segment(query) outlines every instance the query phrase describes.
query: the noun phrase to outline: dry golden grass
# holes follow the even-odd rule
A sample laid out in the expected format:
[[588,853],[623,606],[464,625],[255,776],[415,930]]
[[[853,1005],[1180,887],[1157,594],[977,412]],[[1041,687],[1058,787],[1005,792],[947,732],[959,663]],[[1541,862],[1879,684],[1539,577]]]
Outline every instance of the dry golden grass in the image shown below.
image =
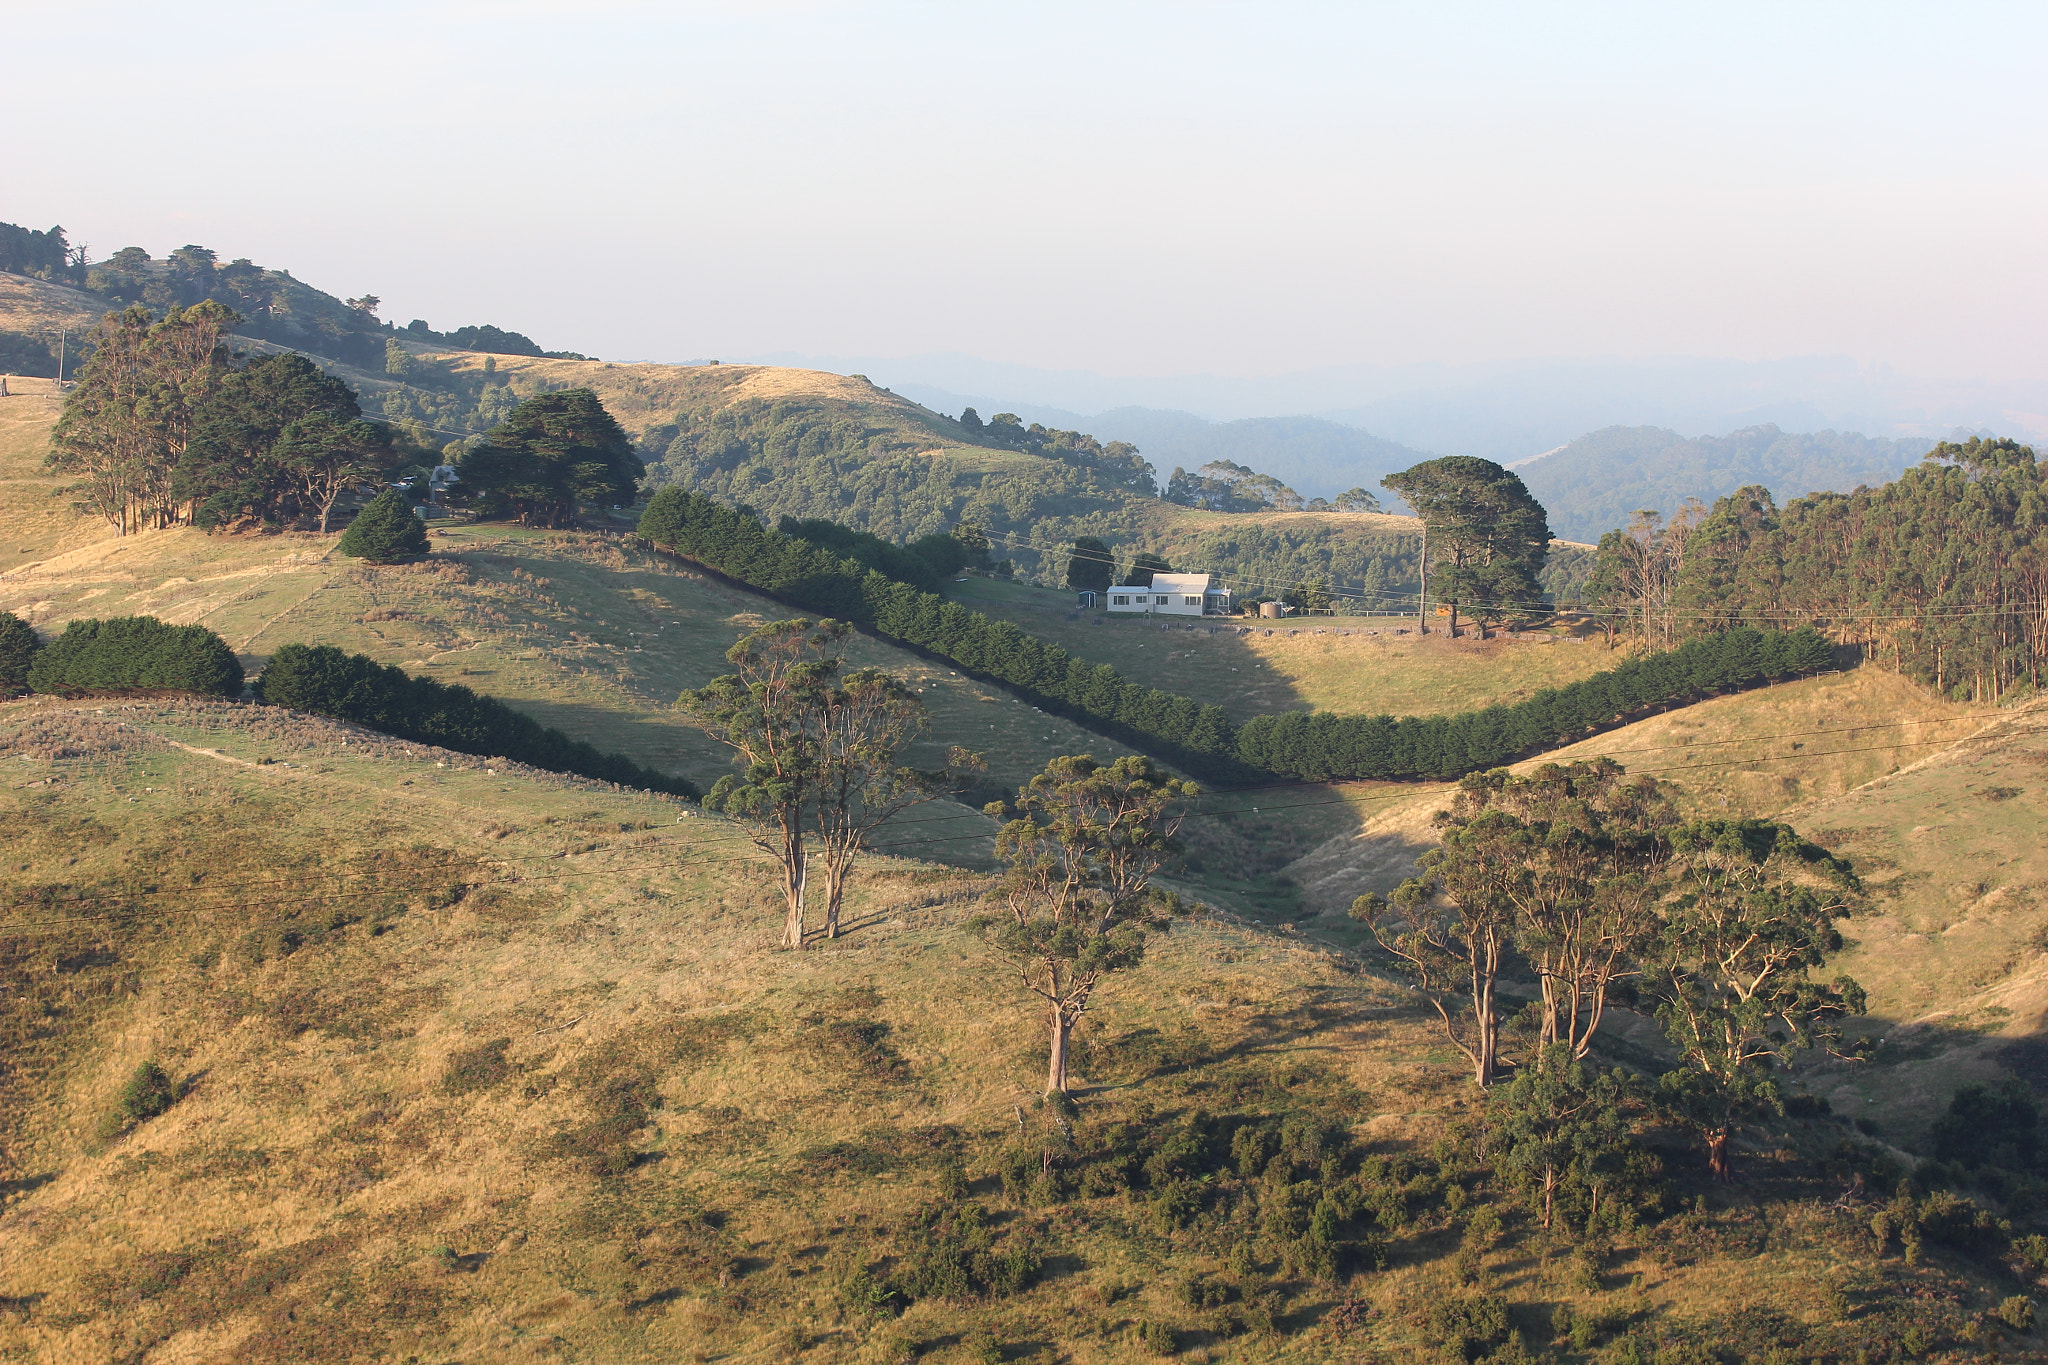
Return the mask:
[[74,342],[70,352],[75,361],[75,343],[80,334],[91,329],[108,310],[110,305],[96,296],[72,287],[9,273],[0,273],[0,329],[37,335],[48,333],[54,338],[59,329],[68,329]]
[[[1192,1358],[1214,1362],[1434,1360],[1426,1313],[1447,1292],[1460,1218],[1425,1195],[1385,1269],[1325,1284],[1275,1277],[1283,1337],[1213,1338],[1178,1293],[1189,1273],[1233,1276],[1203,1225],[1168,1231],[1133,1196],[1013,1201],[989,1174],[1004,1149],[1051,1133],[1031,1098],[1039,1067],[1036,1012],[963,927],[981,884],[973,874],[877,857],[856,887],[850,936],[806,954],[777,953],[764,879],[722,821],[683,820],[677,803],[406,745],[316,720],[226,704],[38,702],[0,705],[0,818],[14,834],[0,878],[13,989],[0,1002],[7,1052],[5,1212],[0,1217],[0,1352],[48,1361],[789,1359],[866,1363],[914,1342],[927,1360],[966,1362],[972,1329],[1027,1355],[1106,1365],[1138,1358],[1137,1321],[1176,1325]],[[1160,939],[1146,968],[1110,986],[1082,1032],[1083,1132],[1120,1120],[1162,1125],[1191,1110],[1330,1114],[1383,1154],[1422,1149],[1473,1104],[1433,1029],[1401,992],[1308,942],[1209,917]],[[1537,1347],[1559,1302],[1636,1321],[1729,1318],[1754,1305],[1825,1323],[1827,1275],[1845,1269],[1993,1303],[2007,1287],[1937,1255],[1916,1270],[1875,1260],[1855,1215],[1828,1212],[1791,1165],[1752,1155],[1750,1183],[1682,1241],[1672,1223],[1623,1239],[1595,1291],[1515,1235],[1480,1270]],[[898,1231],[957,1159],[1008,1237],[1033,1232],[1049,1257],[1043,1282],[1015,1297],[961,1305],[925,1299],[893,1322],[850,1317],[835,1288],[852,1257],[903,1250]],[[184,1090],[167,1114],[122,1132],[101,1127],[126,1076],[153,1057]],[[1378,1310],[1363,1332],[1343,1337],[1321,1315],[1352,1295]]]
[[[58,416],[61,401],[51,392],[51,380],[11,380],[12,397],[0,401],[0,510],[0,575],[64,549],[92,543],[112,535],[112,529],[99,519],[79,517],[62,491],[70,481],[53,475],[45,466],[50,429]],[[0,275],[0,282],[16,278]]]

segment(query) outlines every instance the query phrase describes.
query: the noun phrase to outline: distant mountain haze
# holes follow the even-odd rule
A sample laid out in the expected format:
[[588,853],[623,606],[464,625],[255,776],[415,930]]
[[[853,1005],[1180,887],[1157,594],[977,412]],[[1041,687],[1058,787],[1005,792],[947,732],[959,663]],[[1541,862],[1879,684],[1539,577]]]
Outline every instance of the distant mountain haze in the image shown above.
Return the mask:
[[[1283,413],[1311,416],[1370,432],[1376,439],[1421,451],[1480,455],[1506,464],[1526,459],[1611,425],[1652,426],[1693,433],[1726,432],[1768,423],[1789,431],[1858,431],[1886,437],[1945,437],[1956,428],[1987,429],[2037,442],[2048,441],[2048,382],[1950,384],[1827,356],[1754,361],[1686,358],[1538,360],[1480,365],[1345,366],[1273,375],[1110,376],[1082,371],[1039,369],[951,353],[890,357],[779,354],[752,357],[753,362],[868,374],[878,383],[940,410],[1013,411],[1024,417],[1069,427],[1100,422],[1102,414],[1133,408],[1179,412],[1216,424]],[[1146,450],[1163,474],[1174,459]]]
[[1559,449],[1517,466],[1516,471],[1547,511],[1555,536],[1594,543],[1603,532],[1624,525],[1635,510],[1647,508],[1669,514],[1691,496],[1706,502],[1753,484],[1770,488],[1779,503],[1815,491],[1849,491],[1859,485],[1885,484],[1919,461],[1935,442],[1926,438],[1884,438],[1832,431],[1787,433],[1767,424],[1740,429],[1722,437],[1687,438],[1667,428],[1613,426],[1584,435]]

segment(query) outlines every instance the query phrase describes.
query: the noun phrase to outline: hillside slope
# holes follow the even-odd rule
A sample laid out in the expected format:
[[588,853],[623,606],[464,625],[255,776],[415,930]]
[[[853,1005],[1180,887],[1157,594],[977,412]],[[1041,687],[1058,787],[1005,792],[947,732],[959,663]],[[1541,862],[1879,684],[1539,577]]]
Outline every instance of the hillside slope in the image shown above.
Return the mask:
[[[1044,1357],[1101,1365],[1151,1354],[1161,1331],[1210,1362],[1438,1360],[1440,1304],[1494,1291],[1528,1342],[1550,1340],[1561,1303],[1596,1320],[1592,1343],[1632,1330],[1721,1342],[1790,1334],[1830,1361],[1890,1351],[1913,1321],[1951,1343],[2011,1282],[1938,1249],[1910,1267],[1860,1249],[1861,1212],[1828,1209],[1823,1165],[1759,1155],[1756,1182],[1731,1199],[1682,1180],[1685,1216],[1624,1235],[1586,1271],[1532,1243],[1529,1226],[1451,1270],[1467,1200],[1448,1197],[1426,1153],[1471,1103],[1423,1011],[1379,979],[1304,943],[1211,917],[1156,939],[1147,965],[1103,994],[1082,1035],[1080,1115],[1057,1123],[1033,1105],[1037,1013],[963,926],[982,884],[975,875],[876,857],[853,891],[851,934],[806,954],[775,953],[767,880],[721,821],[676,819],[680,806],[244,706],[166,702],[69,704],[35,700],[0,705],[1,817],[16,834],[0,879],[0,927],[18,987],[0,1000],[9,1058],[0,1254],[0,1351],[61,1361],[406,1360],[631,1362],[747,1358],[866,1363]],[[1186,1217],[1114,1155],[1176,1150],[1217,1123],[1305,1134],[1395,1202],[1385,1268],[1303,1275],[1232,1230],[1273,1199],[1226,1154]],[[903,1313],[870,1311],[866,1285],[960,1241],[965,1200],[983,1211],[996,1250],[1040,1265],[1015,1291],[919,1294]],[[132,1126],[114,1116],[123,1081],[150,1059],[175,1085],[168,1112]],[[1755,1198],[1769,1198],[1768,1257],[1758,1257]],[[1840,1284],[1854,1293],[1855,1321],[1838,1324]],[[1827,1128],[1777,1140],[1825,1147]]]

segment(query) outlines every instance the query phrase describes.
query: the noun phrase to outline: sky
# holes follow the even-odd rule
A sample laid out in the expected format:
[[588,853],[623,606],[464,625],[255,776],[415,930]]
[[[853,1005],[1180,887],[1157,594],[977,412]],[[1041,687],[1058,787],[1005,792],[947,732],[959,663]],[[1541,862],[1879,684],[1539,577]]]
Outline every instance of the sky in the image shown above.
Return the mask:
[[548,345],[620,359],[960,355],[1000,365],[1114,376],[1275,376],[1307,371],[1683,357],[1750,362],[1819,356],[1953,386],[2039,382],[2048,298],[2048,6],[2032,4],[1342,3],[604,3],[25,4],[0,2],[1,221],[64,226],[99,257],[132,243],[160,256],[188,241],[279,267],[338,295],[379,294],[386,318],[513,327]]

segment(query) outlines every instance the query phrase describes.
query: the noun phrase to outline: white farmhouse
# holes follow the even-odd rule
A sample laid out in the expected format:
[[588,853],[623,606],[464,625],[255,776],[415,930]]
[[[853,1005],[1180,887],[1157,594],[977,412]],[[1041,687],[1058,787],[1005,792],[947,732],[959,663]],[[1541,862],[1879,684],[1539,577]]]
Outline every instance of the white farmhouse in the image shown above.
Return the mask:
[[1150,587],[1116,586],[1108,590],[1108,610],[1113,613],[1136,613],[1193,616],[1230,614],[1231,606],[1230,589],[1211,585],[1212,575],[1204,573],[1155,573]]

